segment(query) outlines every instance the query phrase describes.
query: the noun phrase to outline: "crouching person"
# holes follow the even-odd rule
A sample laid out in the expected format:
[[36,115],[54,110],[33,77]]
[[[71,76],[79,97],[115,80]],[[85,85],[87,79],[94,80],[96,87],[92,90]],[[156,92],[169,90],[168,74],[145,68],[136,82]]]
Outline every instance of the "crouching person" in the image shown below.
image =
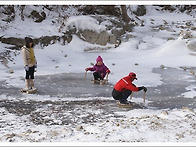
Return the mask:
[[135,92],[143,90],[146,92],[147,92],[147,88],[143,86],[141,87],[136,87],[132,82],[136,79],[137,81],[136,74],[132,72],[127,75],[129,76],[124,77],[121,79],[116,83],[112,92],[112,96],[115,100],[119,100],[120,104],[127,105],[132,104],[126,100],[128,99],[127,98],[132,94],[130,93]]
[[94,71],[93,74],[94,79],[95,81],[99,81],[104,80],[104,79],[107,73],[108,75],[110,72],[109,68],[103,63],[103,60],[101,56],[98,56],[96,60],[96,64],[92,67],[87,68],[84,70],[89,71]]
[[25,86],[24,91],[33,90],[35,91],[36,89],[34,86],[34,76],[35,68],[37,68],[37,63],[34,52],[33,47],[33,42],[32,38],[28,37],[25,37],[25,44],[21,49],[22,54],[24,63],[24,68],[26,73],[25,78]]

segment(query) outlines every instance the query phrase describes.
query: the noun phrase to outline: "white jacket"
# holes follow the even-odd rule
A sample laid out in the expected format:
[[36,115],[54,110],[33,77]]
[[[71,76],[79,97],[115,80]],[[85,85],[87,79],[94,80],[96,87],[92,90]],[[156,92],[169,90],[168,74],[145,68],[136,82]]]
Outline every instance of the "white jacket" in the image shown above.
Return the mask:
[[34,57],[35,59],[33,63],[30,63],[30,50],[25,46],[24,45],[21,49],[22,54],[24,63],[24,66],[28,65],[28,67],[31,67],[37,64],[37,62],[35,56]]

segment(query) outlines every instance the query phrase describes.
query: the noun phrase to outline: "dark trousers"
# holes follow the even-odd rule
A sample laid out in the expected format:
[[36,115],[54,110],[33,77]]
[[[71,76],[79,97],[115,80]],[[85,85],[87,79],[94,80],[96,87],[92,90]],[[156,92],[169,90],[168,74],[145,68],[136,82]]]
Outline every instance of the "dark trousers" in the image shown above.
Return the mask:
[[34,79],[35,66],[31,67],[29,67],[29,71],[24,70],[26,71],[26,73],[25,79]]
[[116,100],[119,100],[121,102],[126,102],[127,98],[131,95],[132,91],[128,90],[126,90],[122,92],[116,91],[118,90],[113,89],[112,93],[112,97]]
[[95,72],[93,73],[94,79],[95,80],[103,80],[103,79],[100,72]]

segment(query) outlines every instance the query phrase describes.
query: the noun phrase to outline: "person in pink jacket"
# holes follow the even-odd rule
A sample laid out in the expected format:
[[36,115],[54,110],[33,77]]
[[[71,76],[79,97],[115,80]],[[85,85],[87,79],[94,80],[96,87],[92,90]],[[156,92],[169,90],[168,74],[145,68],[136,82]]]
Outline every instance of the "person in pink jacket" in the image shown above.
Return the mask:
[[89,71],[94,71],[93,76],[94,76],[94,80],[103,80],[106,75],[107,72],[109,75],[110,71],[109,69],[103,62],[103,60],[101,56],[98,56],[96,60],[96,64],[92,67],[89,67],[84,70]]

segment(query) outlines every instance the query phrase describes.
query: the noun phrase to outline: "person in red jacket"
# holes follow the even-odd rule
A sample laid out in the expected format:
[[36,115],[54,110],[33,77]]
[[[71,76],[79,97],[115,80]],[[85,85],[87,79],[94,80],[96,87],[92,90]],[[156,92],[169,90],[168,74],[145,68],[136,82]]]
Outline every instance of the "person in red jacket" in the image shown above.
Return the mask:
[[143,91],[147,92],[147,88],[143,86],[141,87],[136,87],[132,82],[136,79],[137,81],[136,74],[134,72],[130,72],[128,76],[124,77],[121,79],[116,83],[112,92],[112,96],[115,100],[119,100],[120,102],[120,104],[130,104],[127,100],[127,98],[131,95],[132,91],[135,92],[142,90],[145,90]]

